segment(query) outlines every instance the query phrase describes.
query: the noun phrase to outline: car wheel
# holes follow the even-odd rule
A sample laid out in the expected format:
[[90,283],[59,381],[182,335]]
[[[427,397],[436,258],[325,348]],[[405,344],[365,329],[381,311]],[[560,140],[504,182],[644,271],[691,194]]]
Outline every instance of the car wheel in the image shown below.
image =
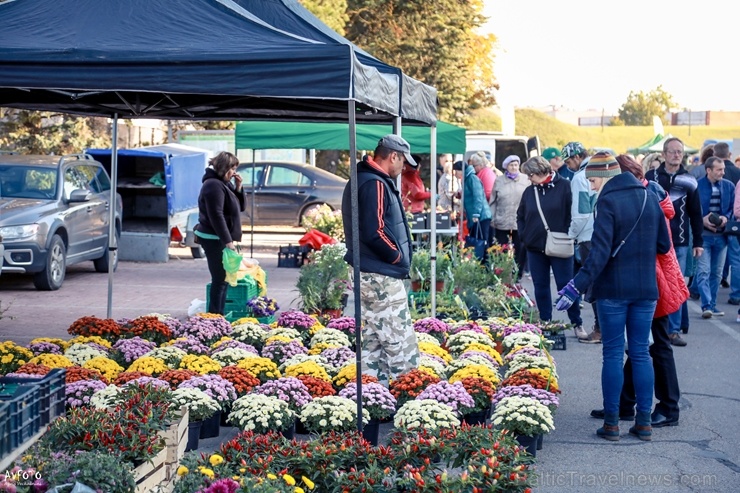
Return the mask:
[[191,251],[193,258],[198,259],[205,258],[205,253],[202,247],[198,246],[199,247],[191,247]]
[[[106,243],[105,252],[100,258],[93,260],[94,266],[96,272],[105,273],[109,273],[109,253],[108,246]],[[118,259],[119,257],[117,249],[113,251],[113,272],[117,271]],[[120,233],[116,230],[117,245],[120,245]]]
[[58,290],[62,285],[64,280],[66,269],[66,248],[63,241],[59,235],[53,235],[50,246],[47,252],[46,264],[43,271],[34,275],[34,285],[39,290]]

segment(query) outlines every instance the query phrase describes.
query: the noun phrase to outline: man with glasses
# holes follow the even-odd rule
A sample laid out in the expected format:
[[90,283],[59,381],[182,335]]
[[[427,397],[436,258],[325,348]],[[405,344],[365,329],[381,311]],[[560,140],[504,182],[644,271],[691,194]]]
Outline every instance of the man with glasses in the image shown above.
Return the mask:
[[[645,179],[658,182],[666,191],[672,199],[675,215],[670,221],[670,226],[673,244],[680,265],[685,274],[687,267],[690,240],[693,241],[692,256],[699,259],[703,252],[703,244],[702,233],[704,229],[702,208],[698,191],[696,178],[690,174],[682,164],[684,153],[684,143],[676,137],[665,140],[663,147],[664,162],[656,169],[647,172]],[[669,315],[669,336],[672,346],[686,346],[687,342],[680,335],[681,327],[682,311],[689,311],[685,301],[681,310]],[[687,325],[684,330],[688,330]]]
[[[362,372],[377,377],[381,384],[388,386],[390,380],[417,367],[419,352],[416,336],[412,328],[406,290],[403,282],[409,275],[412,253],[409,228],[396,181],[406,161],[415,167],[418,162],[411,156],[409,143],[399,136],[391,134],[380,139],[372,158],[367,156],[358,164],[357,185],[359,212],[360,275],[361,311],[364,322],[362,348]],[[353,244],[351,191],[351,180],[344,190],[342,205],[347,252],[344,258],[347,263],[354,265]]]

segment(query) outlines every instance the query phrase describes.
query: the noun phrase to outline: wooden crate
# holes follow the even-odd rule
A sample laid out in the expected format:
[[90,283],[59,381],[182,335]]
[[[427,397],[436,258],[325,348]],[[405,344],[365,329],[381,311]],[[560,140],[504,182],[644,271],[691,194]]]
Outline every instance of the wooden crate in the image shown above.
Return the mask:
[[165,448],[158,453],[151,461],[143,463],[134,469],[134,476],[137,484],[136,493],[150,493],[158,489],[160,484],[166,480],[166,473],[165,460],[167,456],[167,449]]
[[172,423],[163,433],[165,440],[167,454],[165,459],[166,479],[171,480],[176,476],[176,472],[180,461],[184,456],[188,438],[189,413],[187,408],[183,406],[180,418]]

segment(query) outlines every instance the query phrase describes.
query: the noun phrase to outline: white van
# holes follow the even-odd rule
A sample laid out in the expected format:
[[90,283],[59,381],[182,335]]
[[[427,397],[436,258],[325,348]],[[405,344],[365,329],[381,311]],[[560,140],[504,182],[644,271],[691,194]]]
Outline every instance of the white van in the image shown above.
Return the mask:
[[466,163],[471,155],[479,151],[484,151],[489,161],[495,164],[497,169],[503,171],[501,164],[508,155],[518,155],[522,164],[529,158],[541,154],[540,144],[538,136],[530,137],[505,135],[501,132],[485,131],[466,131],[466,151],[464,157]]

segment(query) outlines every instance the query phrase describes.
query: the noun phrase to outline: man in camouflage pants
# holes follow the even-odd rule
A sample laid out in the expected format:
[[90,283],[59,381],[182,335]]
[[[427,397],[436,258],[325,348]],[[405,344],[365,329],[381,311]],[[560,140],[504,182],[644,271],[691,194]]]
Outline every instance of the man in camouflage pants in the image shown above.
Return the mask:
[[[419,357],[418,343],[411,323],[406,290],[402,279],[408,278],[412,253],[409,229],[396,181],[406,161],[416,166],[407,141],[393,134],[381,138],[372,158],[366,156],[358,166],[357,181],[359,212],[359,221],[361,313],[364,324],[362,331],[362,372],[377,377],[381,384],[388,386],[390,381],[417,366]],[[348,250],[344,258],[349,264],[354,266],[351,199],[349,182],[344,191],[342,206],[345,237]]]

